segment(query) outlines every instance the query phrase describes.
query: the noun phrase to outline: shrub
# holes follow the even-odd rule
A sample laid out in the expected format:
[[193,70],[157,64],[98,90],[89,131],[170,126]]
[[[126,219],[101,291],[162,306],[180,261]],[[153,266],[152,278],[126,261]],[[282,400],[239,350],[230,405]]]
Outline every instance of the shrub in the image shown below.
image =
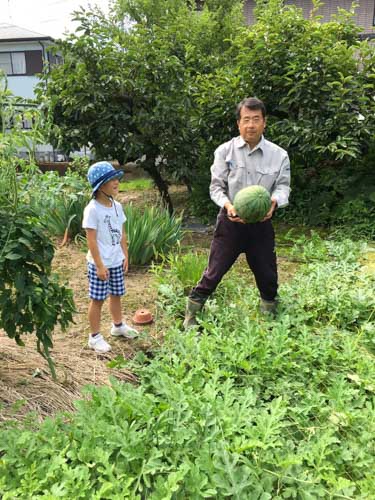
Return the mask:
[[174,246],[178,245],[183,235],[182,226],[182,217],[174,215],[171,216],[167,210],[161,207],[149,207],[142,211],[130,204],[125,209],[127,220],[125,225],[128,242],[129,256],[129,262],[133,265],[143,265],[148,264],[162,255],[166,255]]
[[63,239],[73,239],[78,235],[83,234],[81,223],[82,223],[83,211],[90,199],[87,181],[77,173],[68,172],[64,177],[60,177],[57,172],[47,172],[43,174],[36,172],[23,172],[20,176],[19,181],[21,188],[20,196],[23,201],[35,208],[50,235],[56,237],[66,237]]
[[59,285],[57,277],[51,273],[51,264],[54,253],[53,246],[38,219],[30,208],[23,206],[18,208],[17,213],[11,213],[0,208],[0,328],[3,328],[9,337],[14,338],[19,345],[23,345],[21,338],[24,333],[35,333],[37,340],[37,349],[47,360],[54,375],[53,364],[48,351],[52,346],[52,332],[57,323],[64,329],[72,320],[72,314],[74,307],[72,291],[63,286]]
[[[51,274],[51,264],[54,253],[54,248],[45,231],[42,223],[43,209],[46,205],[41,197],[40,205],[32,206],[24,196],[20,196],[20,183],[17,179],[16,170],[26,163],[16,158],[17,147],[27,144],[30,149],[30,155],[32,160],[32,151],[35,146],[35,138],[40,136],[39,130],[32,130],[31,135],[24,131],[18,126],[20,122],[20,112],[11,94],[3,86],[0,77],[0,123],[2,127],[0,131],[0,326],[10,338],[14,338],[17,343],[22,345],[22,334],[35,333],[37,340],[37,349],[47,360],[53,375],[55,375],[53,363],[49,351],[52,346],[52,332],[57,323],[64,329],[71,320],[74,309],[72,291],[59,284],[57,276]],[[25,166],[25,175],[31,177],[37,169],[31,160],[31,166]]]

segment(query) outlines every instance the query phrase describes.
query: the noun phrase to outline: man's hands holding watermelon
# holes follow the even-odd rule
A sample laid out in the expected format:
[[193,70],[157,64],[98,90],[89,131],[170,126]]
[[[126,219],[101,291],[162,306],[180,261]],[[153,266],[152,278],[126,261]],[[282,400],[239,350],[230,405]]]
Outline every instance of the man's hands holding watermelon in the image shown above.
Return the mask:
[[229,220],[233,222],[245,223],[245,221],[244,221],[238,216],[234,207],[230,202],[226,202],[228,203],[225,203],[224,208],[226,209]]
[[277,207],[277,203],[275,199],[271,197],[271,202],[272,202],[270,210],[268,211],[266,215],[261,221],[262,222],[263,222],[270,219],[272,216]]
[[[224,206],[227,212],[227,215],[230,221],[233,222],[241,223],[245,224],[246,222],[238,216],[236,210],[233,205],[229,202],[227,202]],[[269,210],[265,216],[260,222],[264,222],[270,219],[272,216],[277,206],[277,201],[273,198],[271,198],[271,206]]]

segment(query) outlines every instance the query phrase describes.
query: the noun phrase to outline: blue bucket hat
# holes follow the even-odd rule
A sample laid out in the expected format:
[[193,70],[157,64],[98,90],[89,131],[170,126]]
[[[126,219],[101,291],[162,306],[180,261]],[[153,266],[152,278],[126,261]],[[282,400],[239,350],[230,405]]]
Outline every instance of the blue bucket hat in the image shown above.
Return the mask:
[[110,180],[114,178],[120,179],[124,174],[124,170],[116,170],[109,162],[105,161],[101,161],[91,165],[88,171],[87,178],[89,182],[93,189],[92,193],[94,194],[101,186]]

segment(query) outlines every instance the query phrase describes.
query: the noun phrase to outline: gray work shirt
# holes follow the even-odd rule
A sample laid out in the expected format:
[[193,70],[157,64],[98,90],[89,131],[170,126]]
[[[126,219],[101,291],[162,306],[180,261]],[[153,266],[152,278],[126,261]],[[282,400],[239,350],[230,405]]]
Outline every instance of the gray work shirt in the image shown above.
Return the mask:
[[218,206],[223,207],[228,201],[232,203],[235,195],[240,189],[252,185],[260,185],[266,188],[277,202],[278,207],[283,207],[287,205],[290,191],[290,163],[287,151],[262,137],[256,147],[252,150],[242,137],[238,136],[219,146],[215,152],[214,162],[211,168],[211,175],[210,194],[211,198]]

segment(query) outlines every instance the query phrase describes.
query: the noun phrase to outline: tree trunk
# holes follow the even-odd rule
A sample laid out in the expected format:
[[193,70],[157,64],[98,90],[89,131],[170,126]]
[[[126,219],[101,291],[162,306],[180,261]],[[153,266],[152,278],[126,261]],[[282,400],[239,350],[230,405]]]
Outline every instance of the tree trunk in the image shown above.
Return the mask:
[[184,177],[181,179],[183,183],[184,183],[188,190],[188,192],[191,196],[192,192],[192,188],[191,181],[186,177]]
[[172,215],[174,211],[172,200],[171,200],[168,187],[168,182],[163,179],[160,173],[155,165],[155,159],[150,159],[145,162],[142,166],[149,174],[155,183],[159,191],[163,205],[167,208],[170,215]]

